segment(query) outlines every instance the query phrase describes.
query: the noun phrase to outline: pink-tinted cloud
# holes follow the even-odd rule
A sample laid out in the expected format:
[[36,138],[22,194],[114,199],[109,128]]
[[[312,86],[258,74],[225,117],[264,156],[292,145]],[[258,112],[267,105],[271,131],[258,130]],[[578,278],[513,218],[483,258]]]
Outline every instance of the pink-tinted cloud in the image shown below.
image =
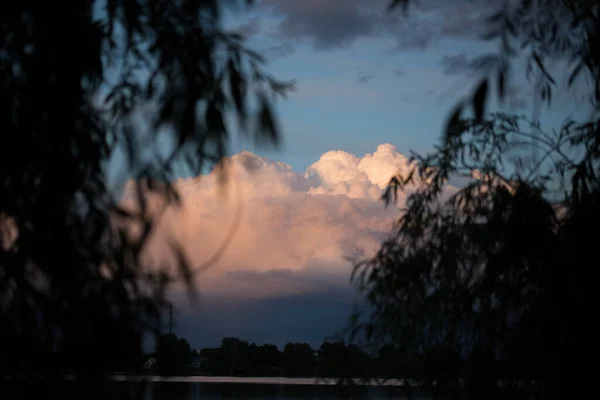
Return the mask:
[[[207,296],[246,298],[261,298],[288,295],[300,295],[326,291],[332,288],[347,288],[352,265],[348,260],[373,255],[399,215],[398,207],[385,208],[379,200],[382,192],[390,178],[399,171],[408,171],[410,166],[407,158],[390,144],[379,145],[375,152],[359,157],[343,151],[331,151],[324,154],[302,174],[293,171],[289,165],[264,158],[248,152],[237,153],[228,162],[228,183],[224,191],[214,173],[194,178],[178,180],[175,184],[182,199],[182,206],[178,208],[170,207],[165,212],[155,234],[148,244],[148,255],[152,260],[168,262],[172,256],[166,240],[175,240],[181,244],[191,264],[197,267],[210,258],[227,238],[233,227],[238,227],[227,249],[217,263],[195,278],[200,293]],[[130,187],[124,201],[133,193]]]

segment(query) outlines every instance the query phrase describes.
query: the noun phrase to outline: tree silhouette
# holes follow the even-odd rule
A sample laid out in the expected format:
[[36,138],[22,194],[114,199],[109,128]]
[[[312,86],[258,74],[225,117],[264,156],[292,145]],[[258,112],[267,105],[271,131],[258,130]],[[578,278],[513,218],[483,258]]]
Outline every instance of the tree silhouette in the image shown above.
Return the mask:
[[369,376],[371,366],[372,368],[370,357],[363,350],[352,344],[347,346],[342,342],[331,343],[326,341],[322,343],[317,353],[319,362],[318,369],[318,376],[324,378],[335,378],[347,382],[352,382],[358,379]]
[[[245,47],[243,38],[237,33],[224,31],[220,22],[223,6],[234,1],[188,0],[168,2],[156,0],[99,0],[70,2],[63,7],[51,2],[26,2],[0,5],[0,127],[4,134],[0,158],[0,375],[52,378],[71,371],[76,378],[97,377],[118,365],[135,365],[141,358],[141,343],[144,332],[158,333],[160,311],[164,304],[165,287],[171,277],[162,266],[150,266],[140,258],[147,237],[152,233],[155,219],[150,217],[144,196],[138,196],[135,211],[120,208],[118,193],[107,184],[107,165],[120,151],[126,155],[121,171],[135,181],[140,191],[152,191],[176,203],[177,197],[169,183],[181,165],[196,173],[219,162],[226,152],[230,130],[229,117],[236,117],[238,132],[265,143],[277,143],[278,131],[275,116],[271,113],[273,99],[290,87],[265,74],[260,56]],[[181,277],[190,282],[193,270],[174,243]],[[170,136],[172,145],[158,151],[156,144],[160,136]],[[128,235],[125,226],[136,225],[139,235]]]
[[[407,175],[394,177],[383,197],[388,203],[396,199],[398,191],[411,186],[401,218],[374,258],[357,263],[353,278],[365,299],[350,321],[350,333],[375,346],[409,350],[423,361],[417,379],[447,398],[571,398],[590,386],[592,372],[577,359],[593,344],[592,273],[596,255],[593,232],[600,219],[600,140],[598,110],[600,95],[598,52],[599,15],[597,6],[587,1],[520,0],[513,10],[506,9],[492,18],[490,37],[499,39],[502,46],[499,56],[486,58],[490,73],[496,71],[497,93],[502,100],[516,43],[530,53],[530,69],[537,69],[539,96],[549,103],[556,88],[545,63],[559,57],[571,61],[571,85],[579,75],[586,75],[592,82],[590,118],[579,121],[568,119],[558,131],[544,131],[538,121],[500,113],[486,114],[486,104],[493,81],[486,76],[468,101],[459,103],[450,116],[441,143],[433,153],[425,156],[412,155],[417,167]],[[441,195],[450,178],[462,177],[464,186],[447,199]],[[472,104],[472,114],[465,116],[467,102]]]
[[192,354],[190,346],[186,339],[177,337],[176,335],[171,333],[171,334],[160,335],[156,348],[157,369],[160,374],[165,375],[187,374],[190,363]]
[[220,348],[222,351],[226,368],[225,370],[227,375],[232,376],[237,375],[237,372],[244,369],[248,361],[248,355],[249,345],[247,341],[243,341],[234,337],[228,337],[223,339]]
[[[584,158],[571,161],[570,181],[562,182],[560,171],[567,167],[561,162],[549,163],[542,167],[520,171],[516,168],[507,176],[501,162],[523,135],[536,137],[519,126],[517,118],[496,114],[484,122],[462,121],[465,132],[446,140],[439,152],[419,159],[419,169],[413,173],[413,180],[419,180],[422,186],[407,197],[405,211],[393,233],[374,258],[357,265],[355,278],[372,312],[366,319],[355,319],[355,327],[375,342],[411,348],[424,355],[441,346],[458,356],[437,358],[420,378],[440,381],[449,379],[448,372],[461,372],[450,379],[456,387],[463,385],[459,379],[471,382],[478,391],[485,389],[485,397],[490,397],[501,379],[516,384],[533,380],[543,395],[566,396],[562,381],[575,373],[586,374],[574,356],[583,353],[590,340],[591,261],[596,257],[590,233],[599,220],[598,199],[598,178],[590,175],[580,183],[576,165],[584,162],[597,166],[593,152],[582,151]],[[440,199],[442,189],[451,175],[476,171],[465,187],[447,200]],[[575,143],[582,134],[581,127],[563,132],[565,143]],[[548,142],[548,151],[558,148],[549,136],[543,134],[535,139],[540,143]],[[557,187],[567,194],[557,201]],[[477,391],[473,398],[483,395]]]
[[289,342],[284,347],[282,354],[282,367],[284,376],[291,377],[310,377],[314,375],[316,360],[315,352],[308,343],[293,343]]

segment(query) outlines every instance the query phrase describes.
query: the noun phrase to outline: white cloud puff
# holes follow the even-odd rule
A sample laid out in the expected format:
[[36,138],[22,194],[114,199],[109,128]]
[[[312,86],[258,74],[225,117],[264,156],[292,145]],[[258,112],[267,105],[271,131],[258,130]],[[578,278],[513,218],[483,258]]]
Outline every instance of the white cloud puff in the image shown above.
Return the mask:
[[[265,297],[347,287],[352,266],[348,258],[360,258],[373,254],[400,214],[397,207],[385,208],[379,199],[389,179],[396,173],[410,169],[409,160],[392,145],[383,143],[375,152],[359,157],[343,151],[331,151],[324,154],[302,174],[296,172],[288,165],[261,157],[249,152],[242,152],[231,157],[228,163],[228,185],[222,191],[215,173],[177,181],[175,185],[182,200],[182,207],[168,209],[163,216],[155,234],[148,244],[148,255],[155,261],[168,261],[170,256],[165,240],[172,239],[180,242],[192,266],[198,266],[211,257],[227,237],[233,226],[237,228],[228,248],[216,264],[195,278],[198,288],[203,295],[216,294],[237,297]],[[125,198],[132,190],[130,186]]]
[[378,200],[390,179],[396,173],[409,170],[411,166],[405,156],[397,151],[395,146],[388,144],[381,144],[373,154],[367,154],[361,158],[343,151],[331,151],[325,154],[315,163],[308,168],[305,176],[308,178],[313,177],[319,182],[318,186],[310,188],[310,192],[316,194],[335,194],[344,195],[351,198],[367,198]]

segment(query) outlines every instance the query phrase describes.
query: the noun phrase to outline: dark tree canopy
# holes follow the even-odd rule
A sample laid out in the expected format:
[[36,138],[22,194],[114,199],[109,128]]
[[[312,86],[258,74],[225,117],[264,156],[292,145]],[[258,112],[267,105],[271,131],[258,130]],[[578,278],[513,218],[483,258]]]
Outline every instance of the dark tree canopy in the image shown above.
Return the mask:
[[[0,6],[0,127],[5,133],[0,155],[0,375],[57,377],[69,371],[79,377],[96,376],[140,362],[142,333],[157,332],[168,276],[162,268],[149,270],[139,258],[153,225],[142,196],[135,212],[122,210],[106,179],[108,160],[122,148],[128,157],[123,172],[146,190],[159,191],[175,202],[177,197],[168,184],[180,162],[196,173],[219,162],[226,153],[232,115],[238,131],[252,138],[277,144],[277,124],[272,112],[273,99],[290,87],[265,74],[260,56],[245,48],[243,38],[221,28],[223,6],[235,0],[98,0],[61,3],[42,1],[3,2]],[[578,359],[593,345],[590,302],[596,226],[599,221],[599,121],[600,81],[598,5],[590,0],[520,0],[491,18],[489,39],[499,42],[499,52],[469,65],[487,73],[473,94],[452,111],[442,143],[434,154],[417,158],[419,167],[410,178],[427,183],[408,197],[406,212],[375,258],[358,265],[356,279],[370,312],[355,325],[372,343],[410,356],[420,368],[418,379],[476,398],[504,396],[495,383],[535,382],[535,390],[545,397],[570,398],[563,382],[574,376],[582,383],[588,376]],[[557,132],[543,132],[535,122],[502,114],[486,115],[486,99],[495,91],[502,100],[512,73],[511,61],[517,53],[528,52],[542,101],[551,101],[556,88],[545,63],[559,56],[571,62],[572,82],[584,75],[592,82],[591,107],[595,113],[586,121],[569,121]],[[290,344],[281,361],[298,376],[313,369],[314,354],[308,345]],[[442,188],[451,175],[478,172],[462,191],[447,201],[439,200]],[[542,148],[537,159],[512,160],[522,146]],[[155,149],[159,134],[168,134],[175,145],[165,154]],[[137,221],[143,234],[132,239],[117,227]],[[180,257],[181,275],[189,281],[194,269]],[[402,177],[393,179],[389,194],[410,181]],[[396,0],[391,3],[413,6],[410,0]]]
[[[122,168],[126,177],[177,200],[168,183],[175,176],[174,165],[184,163],[196,174],[223,158],[231,131],[228,115],[235,117],[238,133],[276,145],[279,131],[272,111],[273,99],[290,87],[265,74],[261,57],[245,47],[242,36],[222,29],[221,16],[224,5],[235,1],[201,0],[99,0],[66,2],[26,1],[0,4],[0,128],[4,133],[0,154],[0,374],[49,377],[71,371],[78,376],[98,376],[102,372],[139,363],[143,332],[157,332],[168,277],[162,268],[149,270],[139,259],[146,237],[152,232],[153,222],[145,212],[145,200],[140,197],[137,212],[127,212],[119,208],[119,199],[106,183],[108,159],[124,148],[128,161]],[[159,133],[172,136],[173,149],[150,157]],[[115,226],[115,221],[138,222],[143,234],[133,239]],[[182,276],[189,280],[194,269],[180,258]],[[143,112],[144,124],[135,118]]]
[[315,351],[308,343],[293,343],[289,342],[284,347],[282,354],[282,368],[284,376],[293,377],[308,377],[313,376],[316,360]]
[[155,354],[157,362],[156,368],[159,373],[163,375],[176,375],[186,373],[190,365],[192,353],[190,346],[186,339],[182,338],[178,338],[174,333],[161,335],[158,339]]
[[[493,17],[490,38],[497,38],[502,45],[499,55],[475,61],[474,65],[490,64],[489,73],[496,71],[497,95],[502,99],[512,57],[519,52],[530,52],[531,68],[537,69],[539,96],[549,103],[557,89],[544,63],[560,58],[571,61],[571,85],[579,75],[591,80],[590,117],[583,120],[568,119],[560,129],[546,132],[537,121],[518,116],[484,112],[493,77],[487,75],[472,96],[470,117],[464,101],[451,113],[446,130],[436,151],[426,156],[413,155],[417,167],[407,176],[395,176],[383,198],[389,202],[407,185],[416,184],[406,199],[403,215],[375,257],[358,263],[352,278],[365,298],[351,321],[351,334],[364,338],[372,346],[405,353],[420,359],[417,380],[435,389],[435,393],[451,398],[574,398],[594,381],[583,361],[595,345],[592,274],[597,261],[595,229],[600,221],[600,136],[598,114],[600,75],[598,58],[599,6],[589,1],[526,0],[511,3],[516,7]],[[446,200],[441,194],[449,179],[462,176],[465,183],[461,190]]]
[[326,378],[336,378],[348,382],[365,377],[369,376],[370,370],[373,366],[369,355],[355,345],[351,344],[347,345],[341,342],[336,342],[332,343],[324,341],[317,352],[319,361],[317,369],[319,377]]

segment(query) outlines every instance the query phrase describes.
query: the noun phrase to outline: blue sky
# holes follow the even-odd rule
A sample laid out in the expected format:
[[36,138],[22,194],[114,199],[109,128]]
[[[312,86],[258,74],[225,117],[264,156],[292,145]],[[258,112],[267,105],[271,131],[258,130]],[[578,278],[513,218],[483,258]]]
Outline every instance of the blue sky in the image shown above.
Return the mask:
[[[233,141],[232,152],[245,149],[283,161],[302,171],[326,151],[336,149],[346,150],[354,154],[363,154],[386,142],[396,145],[401,152],[418,151],[429,151],[439,138],[447,115],[453,105],[472,90],[481,75],[448,72],[448,64],[444,61],[454,57],[474,58],[479,55],[497,52],[498,47],[494,43],[479,41],[471,32],[479,27],[464,26],[464,32],[455,32],[451,35],[435,34],[436,28],[430,27],[423,21],[438,21],[440,16],[435,7],[426,13],[415,12],[385,33],[365,35],[347,33],[351,41],[325,48],[314,47],[320,33],[310,34],[310,23],[305,28],[306,34],[281,38],[280,26],[293,17],[281,15],[287,10],[285,6],[280,7],[284,11],[273,12],[266,6],[276,1],[262,0],[253,12],[233,14],[227,18],[228,25],[250,33],[248,44],[268,56],[268,70],[281,79],[295,79],[298,89],[278,105],[285,141],[278,151],[266,151],[250,144]],[[576,109],[573,105],[574,95],[556,99],[552,110],[542,110],[541,119],[547,126],[556,126]],[[518,111],[531,115],[532,99],[530,95],[532,84],[527,82],[522,68],[523,60],[516,60],[515,65],[515,85],[519,89],[520,105]],[[409,32],[416,38],[399,40],[394,31],[401,35],[415,26],[425,25],[421,33]],[[458,5],[471,2],[482,7],[481,1],[447,1]],[[329,1],[332,7],[345,7],[342,1]],[[332,24],[344,24],[342,12],[339,22],[332,18]],[[427,44],[421,47],[422,37],[429,38]],[[559,85],[565,78],[564,72],[558,76]],[[348,7],[362,2],[355,0],[348,3]],[[287,49],[283,54],[276,53],[278,48]],[[497,105],[492,97],[492,111]],[[400,10],[391,15],[400,16]],[[426,5],[435,1],[421,2]],[[282,4],[292,3],[284,0]]]
[[[399,11],[386,17],[384,0],[261,0],[253,10],[239,10],[226,14],[226,26],[247,33],[250,47],[267,56],[267,69],[278,78],[296,80],[297,88],[286,100],[278,102],[277,109],[283,133],[283,143],[279,149],[264,149],[242,140],[234,134],[229,152],[233,154],[246,150],[266,158],[258,161],[270,175],[261,182],[270,182],[291,174],[268,160],[274,160],[289,164],[297,174],[296,180],[324,154],[333,150],[342,150],[357,156],[356,162],[341,153],[327,153],[340,166],[355,166],[383,143],[393,144],[399,153],[430,151],[439,139],[448,113],[455,104],[472,90],[482,76],[475,73],[449,73],[452,63],[497,51],[497,45],[476,39],[483,28],[482,15],[490,10],[490,2],[483,0],[421,0],[422,8],[409,18],[398,21]],[[177,332],[188,338],[194,347],[217,345],[222,336],[238,336],[248,340],[283,345],[287,340],[306,341],[314,345],[342,328],[351,305],[354,290],[347,285],[349,269],[336,264],[340,277],[333,289],[255,296],[248,298],[211,297],[204,300],[200,308],[191,308],[182,303],[177,312]],[[292,277],[311,266],[310,279],[320,285],[326,280],[314,270],[334,271],[322,261],[324,256],[330,264],[338,252],[337,243],[309,250],[319,254],[294,270],[289,266],[302,254],[290,256],[290,265],[281,262],[276,269],[266,267],[267,260],[253,259],[256,276],[247,285],[260,285],[266,275],[284,271]],[[552,108],[541,108],[540,119],[545,128],[557,127],[568,116],[582,117],[585,110],[581,97],[583,84],[574,91],[555,97]],[[515,59],[511,91],[513,102],[505,110],[532,115],[533,85],[525,79],[524,58]],[[318,189],[365,211],[357,217],[356,225],[367,224],[382,206],[375,201],[349,196],[341,198],[336,186],[322,177]],[[278,200],[252,200],[257,214],[264,211],[263,221],[271,221],[265,207],[283,207],[295,222],[308,210],[286,191]],[[286,221],[271,218],[282,226],[267,222],[253,245],[262,249],[259,254],[270,255],[264,234],[281,228]],[[561,64],[552,67],[559,88],[564,85],[567,72]],[[238,272],[243,269],[232,255],[228,268]],[[331,221],[321,221],[319,227],[322,231],[336,228]],[[326,211],[332,204],[318,203],[314,206]],[[501,109],[492,95],[491,111]],[[381,161],[393,150],[381,148]],[[344,210],[333,209],[331,215],[346,215]],[[351,225],[342,227],[352,236]],[[202,201],[203,192],[192,192]],[[118,156],[112,166],[119,169]],[[204,234],[194,227],[195,235]],[[296,189],[284,185],[289,192]],[[346,180],[350,186],[357,181]],[[331,290],[337,294],[332,301]],[[245,243],[253,238],[249,233]],[[357,234],[359,243],[364,237]]]
[[[248,46],[265,56],[267,70],[279,79],[297,81],[296,90],[276,105],[282,129],[282,143],[277,149],[257,147],[252,141],[242,140],[234,130],[229,150],[230,155],[245,149],[286,163],[300,173],[328,150],[344,150],[354,154],[365,154],[384,142],[394,144],[403,153],[430,151],[437,142],[450,109],[472,91],[484,74],[451,71],[451,61],[472,60],[481,55],[498,53],[498,44],[480,40],[478,35],[486,29],[482,16],[491,11],[490,2],[483,0],[424,0],[406,16],[399,9],[391,13],[386,12],[387,0],[304,0],[302,6],[295,0],[257,0],[254,7],[240,7],[225,12],[225,27],[246,34]],[[533,83],[527,80],[524,73],[525,57],[513,60],[513,106],[504,110],[532,115]],[[558,127],[567,116],[581,116],[582,110],[577,92],[555,97],[552,108],[541,107],[540,119],[545,127]],[[566,83],[567,72],[561,64],[552,68],[559,87]],[[122,171],[122,154],[116,154],[111,165],[111,171]],[[490,96],[490,111],[500,110],[493,92]],[[372,6],[366,14],[362,8],[366,4]]]

